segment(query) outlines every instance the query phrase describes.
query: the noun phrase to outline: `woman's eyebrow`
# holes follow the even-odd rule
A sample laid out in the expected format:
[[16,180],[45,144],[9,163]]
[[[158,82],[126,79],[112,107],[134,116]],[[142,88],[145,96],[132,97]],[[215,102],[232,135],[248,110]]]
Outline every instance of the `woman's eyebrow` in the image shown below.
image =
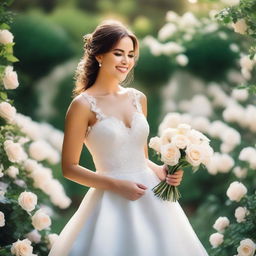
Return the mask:
[[[113,49],[113,51],[117,50],[123,52],[124,52],[124,50],[116,48],[117,49]],[[130,50],[129,52],[134,52],[134,50]]]

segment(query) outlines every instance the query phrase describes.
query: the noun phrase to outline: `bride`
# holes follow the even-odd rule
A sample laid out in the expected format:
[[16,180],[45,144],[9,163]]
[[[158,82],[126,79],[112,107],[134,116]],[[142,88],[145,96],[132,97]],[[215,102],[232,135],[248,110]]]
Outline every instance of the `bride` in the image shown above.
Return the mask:
[[[48,256],[181,256],[204,256],[208,255],[191,226],[184,212],[178,202],[163,201],[156,197],[151,189],[162,180],[177,187],[182,180],[183,170],[178,171],[172,175],[168,175],[163,165],[158,165],[148,159],[148,150],[147,141],[149,133],[149,125],[146,118],[147,114],[147,99],[145,94],[134,88],[121,86],[131,75],[139,54],[139,47],[137,37],[118,21],[108,20],[98,26],[93,33],[84,37],[85,43],[84,47],[85,53],[78,66],[76,74],[76,86],[74,90],[75,96],[67,110],[62,155],[62,168],[64,177],[90,188],[84,197],[78,209],[62,230],[57,240],[53,245]],[[80,156],[84,143],[93,157],[96,172],[92,171],[79,165]]]

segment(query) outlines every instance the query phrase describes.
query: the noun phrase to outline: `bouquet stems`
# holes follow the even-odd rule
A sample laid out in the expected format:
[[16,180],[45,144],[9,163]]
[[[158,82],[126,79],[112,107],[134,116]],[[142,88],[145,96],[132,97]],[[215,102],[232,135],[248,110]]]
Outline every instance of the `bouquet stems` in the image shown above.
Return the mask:
[[[165,201],[169,201],[176,202],[181,196],[181,195],[177,187],[175,186],[170,185],[164,180],[165,181],[161,181],[159,184],[152,188],[152,190],[156,196]],[[173,174],[186,163],[183,162],[181,162],[174,166],[171,166],[167,165],[168,170],[168,174]]]

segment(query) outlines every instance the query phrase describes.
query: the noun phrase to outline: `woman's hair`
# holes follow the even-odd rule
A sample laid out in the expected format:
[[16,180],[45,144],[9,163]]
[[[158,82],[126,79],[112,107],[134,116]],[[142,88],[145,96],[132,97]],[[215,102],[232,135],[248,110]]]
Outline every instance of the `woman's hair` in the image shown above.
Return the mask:
[[[135,54],[135,65],[137,61],[139,53],[139,45],[138,40],[134,34],[124,26],[121,22],[114,20],[106,20],[99,24],[96,28],[93,33],[83,36],[84,44],[84,55],[81,59],[79,63],[75,72],[75,87],[73,91],[74,96],[79,94],[87,89],[93,85],[96,80],[98,74],[99,68],[99,64],[95,57],[95,56],[109,52],[123,37],[130,37],[133,43]],[[133,79],[133,68],[129,73],[126,78],[121,84],[124,84]]]

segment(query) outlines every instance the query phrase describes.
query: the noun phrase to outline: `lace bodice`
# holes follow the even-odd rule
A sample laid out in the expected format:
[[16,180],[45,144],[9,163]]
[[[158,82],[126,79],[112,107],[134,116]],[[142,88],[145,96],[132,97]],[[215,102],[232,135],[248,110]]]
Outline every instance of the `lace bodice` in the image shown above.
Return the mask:
[[81,95],[90,103],[91,111],[95,113],[97,119],[96,123],[89,127],[86,133],[84,142],[91,154],[97,171],[106,173],[127,172],[131,172],[140,170],[140,168],[145,168],[146,163],[145,158],[144,149],[149,133],[149,125],[142,111],[142,108],[140,102],[140,94],[135,88],[126,88],[128,91],[128,97],[132,97],[132,102],[134,107],[134,111],[132,114],[132,119],[129,127],[120,119],[114,116],[106,115],[98,106],[97,98],[85,92]]

